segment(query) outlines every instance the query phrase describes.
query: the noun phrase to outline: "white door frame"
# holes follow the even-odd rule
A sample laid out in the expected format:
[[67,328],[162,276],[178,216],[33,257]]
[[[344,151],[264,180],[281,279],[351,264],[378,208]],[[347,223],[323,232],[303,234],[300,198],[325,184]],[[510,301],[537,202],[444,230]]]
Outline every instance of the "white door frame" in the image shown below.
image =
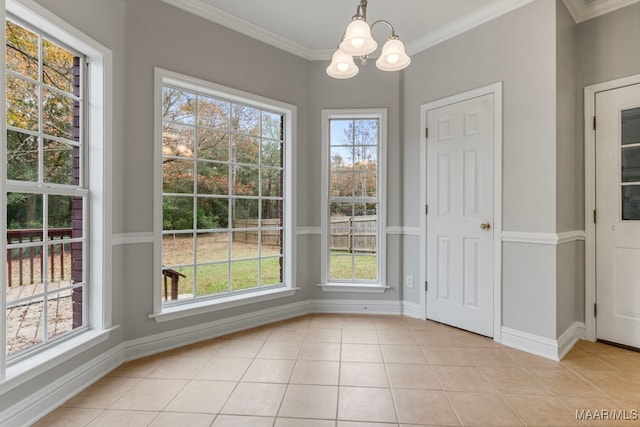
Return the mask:
[[585,143],[585,314],[586,338],[591,341],[596,341],[596,319],[593,306],[596,302],[596,228],[594,220],[594,212],[596,208],[596,164],[594,120],[595,114],[595,98],[597,93],[620,88],[631,85],[640,84],[640,74],[593,85],[585,87],[584,91],[585,117],[584,123]]
[[[494,217],[493,221],[494,233],[494,271],[493,278],[494,284],[493,288],[494,294],[494,316],[493,339],[497,342],[501,342],[502,284],[501,280],[502,274],[502,158],[502,81],[493,84],[421,105],[420,112],[420,209],[424,210],[427,203],[427,138],[425,130],[427,126],[427,111],[490,94],[494,94],[494,206]],[[426,290],[424,284],[426,280],[426,247],[427,243],[426,224],[426,214],[422,213],[420,219],[420,295],[421,315],[424,320],[427,316],[426,303]]]

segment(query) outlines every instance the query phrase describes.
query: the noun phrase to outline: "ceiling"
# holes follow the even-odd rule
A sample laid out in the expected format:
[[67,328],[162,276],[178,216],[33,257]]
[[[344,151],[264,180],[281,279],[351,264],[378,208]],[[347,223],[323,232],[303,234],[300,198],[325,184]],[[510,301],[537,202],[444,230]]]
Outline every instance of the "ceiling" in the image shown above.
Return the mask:
[[[358,0],[164,0],[163,1],[309,60],[328,60],[339,43],[344,30],[357,10]],[[411,54],[419,52],[454,36],[536,0],[368,0],[367,21],[371,23],[381,18],[391,23]],[[564,0],[577,23],[640,0]],[[374,27],[373,36],[380,43],[388,38],[389,30],[383,25]]]

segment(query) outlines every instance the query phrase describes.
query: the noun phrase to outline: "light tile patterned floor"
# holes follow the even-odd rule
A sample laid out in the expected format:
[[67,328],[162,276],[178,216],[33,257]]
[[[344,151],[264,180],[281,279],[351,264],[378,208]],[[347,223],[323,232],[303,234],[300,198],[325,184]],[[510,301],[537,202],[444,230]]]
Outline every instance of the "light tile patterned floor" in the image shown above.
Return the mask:
[[632,419],[634,410],[640,410],[640,354],[601,344],[580,341],[562,362],[558,363],[499,345],[489,339],[432,322],[396,316],[310,315],[211,340],[124,364],[41,420],[36,426],[76,426],[358,427],[456,426],[460,425],[503,426],[640,425],[638,420],[576,420],[576,410],[626,410],[626,416]]

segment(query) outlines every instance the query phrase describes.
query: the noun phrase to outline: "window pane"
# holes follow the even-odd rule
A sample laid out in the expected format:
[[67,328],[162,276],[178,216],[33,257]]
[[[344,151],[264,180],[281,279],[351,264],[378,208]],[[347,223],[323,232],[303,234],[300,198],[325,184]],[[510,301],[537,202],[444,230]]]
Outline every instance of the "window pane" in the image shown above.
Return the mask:
[[[70,289],[57,293],[48,295],[47,304],[48,309],[47,316],[47,334],[49,339],[71,331],[75,328],[82,326],[82,287],[75,289]],[[79,317],[77,324],[74,327],[73,316],[75,315]],[[74,299],[79,299],[78,303],[74,304]]]
[[260,286],[263,287],[279,284],[283,283],[282,270],[282,257],[278,257],[276,258],[263,258],[260,262]]
[[217,264],[201,265],[196,267],[197,273],[197,296],[205,296],[228,292],[229,288],[228,282],[229,272],[229,263],[223,263],[221,264]]
[[259,233],[257,229],[247,229],[249,230],[233,231],[232,254],[232,259],[234,260],[250,258],[256,258],[259,256],[258,247],[258,237]]
[[640,220],[640,186],[635,185],[631,186],[622,186],[622,220]]
[[640,147],[622,147],[622,182],[640,182]]
[[163,230],[188,230],[193,229],[193,214],[194,204],[193,197],[165,196],[163,198]]
[[7,355],[11,356],[34,345],[39,344],[43,342],[44,329],[43,320],[43,308],[44,306],[42,298],[35,298],[15,306],[8,305],[6,312],[7,328]]
[[[69,93],[78,95],[74,90],[74,63],[75,55],[47,39],[43,39],[43,82],[56,88],[65,91]],[[76,58],[76,62],[79,67],[79,63]]]
[[354,256],[354,279],[358,280],[377,281],[377,256]]
[[36,80],[38,79],[38,36],[24,28],[8,20],[6,22],[6,68]]
[[282,184],[282,178],[283,170],[263,169],[262,172],[262,196],[267,197],[283,197]]
[[195,128],[194,127],[165,122],[163,124],[163,156],[188,157],[193,157]]
[[258,268],[259,260],[251,260],[249,261],[240,261],[231,263],[231,273],[232,289],[233,291],[258,287],[259,273]]
[[262,137],[267,138],[278,141],[283,139],[282,131],[283,121],[283,116],[279,114],[263,111],[262,114]]
[[219,198],[199,197],[197,201],[197,226],[199,230],[227,228],[228,226],[228,200]]
[[[43,248],[41,245],[23,248],[7,249],[7,264],[6,281],[7,279],[6,297],[7,301],[10,301],[27,296],[43,292],[42,259]],[[28,232],[8,231],[8,237],[12,243],[29,242],[32,235]]]
[[55,195],[48,196],[48,224],[50,236],[54,232],[58,233],[54,237],[65,239],[82,237],[83,218],[82,214],[83,208],[83,197],[78,197]]
[[225,162],[229,162],[229,133],[199,128],[198,131],[198,158],[200,159],[213,160]]
[[74,99],[60,93],[43,88],[43,129],[44,133],[50,135],[71,140],[75,140],[74,129],[74,106],[79,104]]
[[198,194],[207,195],[227,195],[229,192],[229,168],[228,164],[206,162],[202,161],[197,163],[198,167],[198,186],[197,188]]
[[163,87],[163,105],[162,103],[163,119],[165,120],[187,124],[195,124],[195,94],[168,87]]
[[331,202],[330,205],[330,217],[332,218],[347,217],[351,217],[353,214],[354,203]]
[[203,96],[198,96],[198,125],[216,129],[227,130],[229,129],[230,117],[230,106],[229,102]]
[[258,138],[249,137],[241,135],[232,135],[233,155],[233,160],[235,163],[252,164],[259,164],[259,157],[260,147]]
[[163,162],[163,193],[180,193],[193,194],[194,190],[194,162],[187,160],[165,159]]
[[330,158],[331,172],[346,171],[351,171],[352,169],[354,156],[352,147],[343,147],[340,146],[336,147],[330,147]]
[[171,268],[164,268],[162,282],[161,286],[163,287],[162,295],[167,300],[185,299],[193,297],[193,288],[194,266],[187,266],[173,269]]
[[259,136],[260,132],[260,111],[256,109],[246,106],[233,104],[232,109],[232,116],[231,131],[239,133],[249,135]]
[[369,197],[373,198],[377,197],[377,175],[374,173],[369,173],[358,171],[354,177],[355,183],[355,197]]
[[193,235],[190,233],[181,234],[176,233],[172,234],[163,234],[163,247],[162,262],[164,266],[185,265],[194,263],[193,243]]
[[353,258],[351,255],[347,255],[341,254],[332,250],[329,261],[329,279],[332,281],[336,281],[353,280]]
[[233,228],[246,228],[246,222],[238,221],[239,220],[251,220],[258,221],[258,200],[244,199],[235,199],[232,201],[233,205],[233,222],[234,220]]
[[348,131],[348,135],[355,145],[369,145],[375,146],[378,142],[378,120],[355,120],[353,126]]
[[350,172],[335,172],[331,173],[331,180],[330,197],[354,197],[354,178],[353,173],[349,171]]
[[18,230],[31,229],[38,237],[42,241],[43,215],[43,195],[23,193],[7,193],[7,228],[10,230]]
[[269,256],[282,255],[282,228],[263,228],[261,231],[261,256],[265,257]]
[[34,182],[38,182],[38,141],[37,137],[9,130],[7,133],[7,178],[11,180],[16,180]]
[[349,120],[332,119],[330,122],[330,145],[352,145],[353,127],[353,120]]
[[281,227],[282,225],[283,204],[282,200],[262,200],[262,219],[264,227]]
[[262,156],[261,161],[263,166],[283,167],[283,143],[276,141],[264,140],[262,143]]
[[240,166],[233,166],[232,172],[234,179],[233,191],[235,195],[255,196],[259,196],[259,173],[260,169],[258,167]]
[[80,158],[80,151],[79,147],[68,144],[50,140],[44,140],[44,181],[50,183],[73,185],[79,185],[79,167],[74,171],[74,163],[79,166]]
[[229,242],[229,232],[222,232],[218,233],[201,233],[197,234],[197,263],[203,263],[219,261],[225,261],[229,260],[229,251],[230,247]]
[[640,108],[631,109],[622,111],[622,145],[636,144],[640,142]]
[[361,253],[376,253],[377,249],[377,216],[374,215],[370,216],[356,216],[353,221],[351,246],[354,252]]
[[76,251],[72,251],[71,244],[55,238],[60,242],[48,245],[47,276],[48,284],[47,289],[49,290],[71,285],[75,283],[80,283],[83,281],[82,250],[82,243],[76,243]]
[[14,76],[8,73],[6,77],[7,85],[7,125],[33,131],[38,131],[38,91],[36,85],[25,80]]

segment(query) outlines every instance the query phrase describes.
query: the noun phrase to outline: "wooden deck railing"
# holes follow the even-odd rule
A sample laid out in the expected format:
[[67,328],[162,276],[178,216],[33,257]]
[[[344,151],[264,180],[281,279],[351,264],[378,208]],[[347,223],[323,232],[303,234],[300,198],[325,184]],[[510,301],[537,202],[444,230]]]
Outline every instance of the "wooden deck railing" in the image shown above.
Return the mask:
[[[42,253],[41,247],[31,247],[11,249],[7,251],[7,287],[41,283],[44,277]],[[71,254],[71,243],[64,240],[72,237],[72,228],[53,228],[48,230],[48,240],[57,242],[50,245],[48,266],[52,277],[65,278],[65,273],[71,275],[70,271],[65,272],[65,259],[70,260]],[[7,231],[7,243],[12,244],[42,241],[43,229],[19,229]],[[18,277],[16,278],[16,268]],[[56,272],[60,273],[56,277]]]

